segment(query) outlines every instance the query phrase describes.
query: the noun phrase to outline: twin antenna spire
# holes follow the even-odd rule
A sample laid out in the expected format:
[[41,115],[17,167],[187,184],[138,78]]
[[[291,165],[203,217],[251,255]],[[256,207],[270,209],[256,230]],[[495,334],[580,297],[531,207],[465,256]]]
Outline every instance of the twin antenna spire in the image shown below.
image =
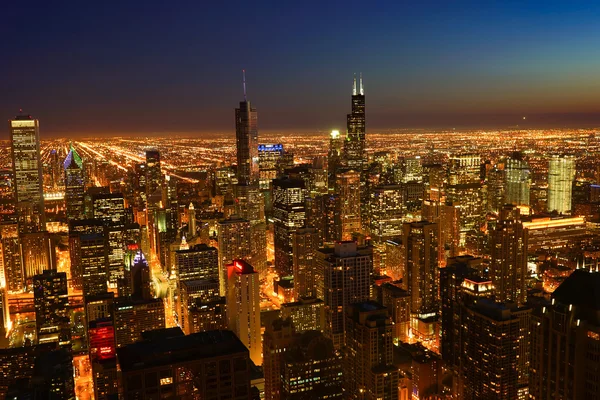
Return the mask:
[[362,76],[362,71],[359,76],[359,90],[357,93],[357,87],[356,74],[354,74],[353,85],[353,95],[357,95],[359,93],[360,95],[364,95],[363,81]]
[[243,89],[244,99],[245,103],[247,101],[246,88],[245,70],[245,69],[242,70],[243,80]]

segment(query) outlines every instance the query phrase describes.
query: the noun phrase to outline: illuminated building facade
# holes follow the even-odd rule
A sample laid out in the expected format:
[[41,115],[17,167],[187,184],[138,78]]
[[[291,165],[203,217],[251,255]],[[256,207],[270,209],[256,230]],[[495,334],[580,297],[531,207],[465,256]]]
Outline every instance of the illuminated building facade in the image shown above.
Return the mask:
[[343,138],[338,130],[333,130],[330,135],[329,147],[328,152],[327,159],[328,179],[327,184],[329,193],[334,193],[335,191],[336,179],[337,173],[342,164],[342,150],[344,142]]
[[534,216],[534,217],[522,218],[523,227],[527,234],[527,244],[529,253],[534,253],[540,249],[551,250],[557,250],[565,247],[570,243],[575,243],[580,241],[585,238],[588,234],[584,217],[557,217]]
[[237,217],[233,217],[219,221],[218,227],[219,269],[220,273],[221,293],[224,297],[226,293],[227,273],[227,265],[231,263],[234,259],[246,259],[251,256],[250,247],[251,238],[250,235],[250,222],[244,219]]
[[260,183],[259,185],[261,190],[269,190],[271,187],[271,181],[277,178],[281,169],[280,166],[281,160],[284,153],[284,149],[282,144],[262,144],[258,146],[259,170],[259,179]]
[[107,271],[107,253],[105,239],[102,234],[85,234],[79,236],[79,242],[81,258],[82,271],[82,286],[84,296],[92,295],[106,292],[108,276]]
[[23,290],[25,286],[25,278],[22,260],[21,247],[21,239],[19,238],[18,227],[17,223],[4,223],[0,225],[0,241],[2,245],[2,259],[4,270],[4,277],[6,286],[10,292],[19,292]]
[[185,281],[181,283],[179,294],[181,306],[180,317],[180,325],[186,334],[190,334],[194,333],[220,329],[226,329],[228,325],[226,310],[226,298],[219,295],[220,286],[218,279],[209,279]]
[[393,335],[394,341],[398,341],[407,342],[409,338],[411,314],[410,309],[410,297],[409,293],[398,285],[393,283],[384,283],[380,288],[380,303],[388,309],[391,318],[394,325],[393,330]]
[[67,277],[66,273],[53,270],[46,270],[41,274],[34,276],[33,281],[34,302],[36,321],[36,331],[38,343],[57,342],[62,346],[69,346],[71,339],[69,305],[67,286]]
[[290,318],[294,325],[296,334],[311,330],[324,331],[325,327],[325,309],[323,300],[315,297],[301,297],[296,302],[284,303],[281,306],[281,318],[284,319]]
[[399,399],[398,384],[398,368],[393,365],[393,323],[388,314],[387,309],[375,301],[351,304],[346,311],[346,339],[344,373],[344,387],[348,394],[347,399],[371,399],[394,400]]
[[114,325],[116,346],[121,347],[142,340],[142,332],[165,328],[165,307],[162,299],[148,299],[116,298],[114,305]]
[[46,222],[44,205],[42,167],[40,145],[39,122],[28,115],[20,115],[9,121],[11,136],[11,156],[13,167],[13,173],[15,185],[15,200],[20,232],[37,232],[46,230],[45,224]]
[[525,304],[527,294],[526,289],[527,267],[527,236],[523,229],[523,225],[519,219],[519,210],[510,204],[502,209],[500,220],[494,230],[490,233],[492,245],[491,250],[491,257],[490,276],[495,287],[496,299],[500,302],[511,302],[521,305]]
[[45,232],[37,232],[21,233],[20,240],[23,266],[24,270],[26,283],[29,285],[34,275],[40,274],[47,270],[56,269],[56,253],[55,246],[49,233]]
[[529,166],[523,158],[521,153],[516,152],[507,158],[505,172],[506,180],[505,203],[512,204],[516,206],[529,206],[530,202],[530,196],[531,176]]
[[153,195],[156,190],[162,188],[162,178],[160,153],[156,150],[147,150],[145,155],[146,159],[146,193],[148,200],[152,194]]
[[361,217],[361,187],[360,172],[352,170],[338,173],[336,178],[337,202],[337,215],[336,227],[338,231],[336,237],[340,240],[351,240],[353,233],[362,232]]
[[370,192],[370,208],[371,206],[370,230],[372,237],[377,244],[382,244],[386,241],[401,235],[402,231],[403,218],[406,212],[404,198],[404,187],[400,185],[388,185],[375,188]]
[[373,275],[373,249],[369,246],[359,246],[353,241],[336,242],[334,248],[323,248],[316,251],[317,286],[317,297],[322,298],[325,304],[325,335],[333,340],[334,346],[338,349],[344,345],[346,326],[345,310],[351,304],[369,300]]
[[316,295],[316,289],[314,259],[315,253],[320,245],[320,236],[317,228],[305,227],[296,230],[292,235],[292,250],[293,266],[294,288],[294,298],[298,299],[302,296],[312,296]]
[[404,224],[404,240],[406,267],[406,274],[403,278],[403,288],[410,294],[411,302],[410,308],[412,313],[423,318],[431,314],[435,315],[438,311],[439,307],[438,289],[439,283],[438,276],[438,242],[439,238],[437,224],[422,221]]
[[273,220],[274,228],[275,268],[280,277],[292,275],[293,271],[293,240],[294,232],[305,225],[306,221],[306,212],[305,199],[307,194],[304,181],[299,179],[291,179],[287,177],[273,180]]
[[85,180],[84,175],[83,161],[73,146],[71,145],[70,151],[64,161],[63,166],[64,172],[65,192],[66,214],[68,220],[73,220],[85,218],[84,205]]
[[561,214],[571,214],[572,186],[575,175],[575,159],[571,156],[554,156],[549,160],[548,171],[548,201],[547,210],[550,212],[555,211]]
[[252,361],[257,365],[262,365],[262,359],[261,328],[260,319],[260,288],[259,275],[250,264],[242,260],[233,260],[233,263],[228,265],[227,304],[227,312],[229,329],[233,331],[241,341],[249,350]]

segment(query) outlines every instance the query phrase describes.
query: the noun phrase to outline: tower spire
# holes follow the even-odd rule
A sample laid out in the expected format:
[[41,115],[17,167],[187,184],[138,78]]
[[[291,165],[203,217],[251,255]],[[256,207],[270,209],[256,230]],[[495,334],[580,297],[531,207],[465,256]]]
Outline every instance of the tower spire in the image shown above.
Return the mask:
[[243,80],[243,87],[244,101],[247,101],[246,88],[245,70],[245,69],[242,70]]
[[360,72],[359,84],[360,90],[360,94],[363,95],[364,95],[363,80],[362,76],[362,72]]
[[357,93],[357,89],[356,74],[354,74],[353,83],[353,95],[356,95]]

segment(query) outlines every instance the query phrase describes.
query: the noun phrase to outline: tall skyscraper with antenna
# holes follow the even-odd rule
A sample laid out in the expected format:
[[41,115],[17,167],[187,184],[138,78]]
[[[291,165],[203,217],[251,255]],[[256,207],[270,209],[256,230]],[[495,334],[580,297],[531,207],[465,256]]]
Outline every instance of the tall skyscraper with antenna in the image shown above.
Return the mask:
[[19,231],[23,233],[45,231],[45,216],[42,180],[42,166],[40,155],[39,121],[28,115],[22,114],[9,121],[11,136],[11,155],[15,184],[15,198],[19,227]]
[[257,119],[257,111],[251,105],[247,98],[245,76],[245,70],[243,73],[244,101],[240,102],[240,106],[235,110],[236,122],[237,171],[238,184],[245,185],[251,185],[258,184],[259,178],[258,138]]
[[365,162],[365,98],[362,77],[360,73],[358,89],[357,85],[356,75],[353,82],[352,103],[351,113],[347,115],[347,135],[344,144],[344,151],[346,166],[349,168],[361,171]]

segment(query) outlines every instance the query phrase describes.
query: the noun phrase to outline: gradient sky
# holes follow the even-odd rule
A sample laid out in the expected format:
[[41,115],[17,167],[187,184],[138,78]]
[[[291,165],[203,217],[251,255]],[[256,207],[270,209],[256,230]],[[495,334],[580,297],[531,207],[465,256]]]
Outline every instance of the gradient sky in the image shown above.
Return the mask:
[[23,0],[4,2],[0,8],[0,110],[8,120],[20,108],[40,119],[43,136],[137,133],[175,133],[234,132],[234,107],[242,99],[241,69],[247,69],[248,97],[259,110],[259,130],[293,129],[324,130],[345,128],[345,115],[349,110],[352,73],[363,71],[367,101],[367,131],[386,128],[508,126],[521,123],[524,115],[529,126],[600,126],[600,3],[596,1],[300,1],[156,1],[56,2]]

